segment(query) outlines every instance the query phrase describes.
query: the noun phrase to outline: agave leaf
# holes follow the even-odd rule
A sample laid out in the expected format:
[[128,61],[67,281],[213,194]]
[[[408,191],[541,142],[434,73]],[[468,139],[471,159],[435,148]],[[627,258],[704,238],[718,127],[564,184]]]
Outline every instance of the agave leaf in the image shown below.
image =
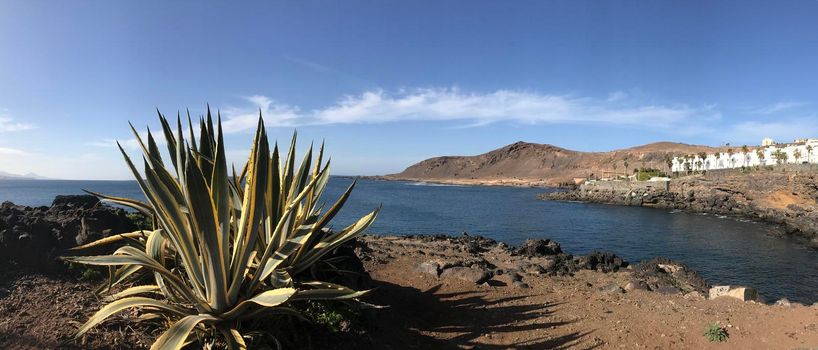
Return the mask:
[[363,232],[366,229],[372,224],[377,216],[379,209],[378,209],[363,217],[337,234],[329,236],[317,244],[298,261],[293,267],[292,273],[296,274],[304,270],[312,265],[316,262],[324,255]]
[[257,237],[257,232],[264,213],[264,193],[266,189],[266,181],[269,151],[266,135],[263,124],[263,120],[259,117],[259,124],[248,171],[249,176],[246,182],[240,220],[234,243],[234,250],[232,258],[232,282],[229,287],[228,300],[232,302],[238,296],[241,283],[244,279],[244,272],[248,266],[244,265],[253,251]]
[[298,300],[342,300],[358,298],[370,292],[372,290],[356,291],[346,288],[321,288],[317,289],[300,290],[291,300],[295,301]]
[[238,330],[234,328],[230,328],[226,329],[220,326],[219,330],[227,342],[228,350],[246,350],[247,348],[246,344],[241,334]]
[[82,250],[101,246],[113,243],[121,242],[127,238],[136,238],[145,237],[151,235],[156,231],[141,230],[128,233],[124,233],[111,236],[100,239],[86,244],[70,248],[69,250]]
[[130,276],[142,269],[142,266],[138,265],[125,265],[119,267],[109,266],[109,277],[107,283],[103,284],[94,291],[97,293],[105,293],[109,292],[112,287],[119,284]]
[[[215,217],[217,228],[217,256],[221,266],[221,274],[226,280],[226,267],[230,262],[230,258],[228,250],[230,243],[230,219],[232,207],[231,201],[235,200],[231,195],[230,190],[225,149],[224,147],[223,132],[220,117],[218,123],[218,134],[215,164],[214,165],[210,186],[212,201],[215,211],[216,217]],[[226,282],[224,288],[227,289]]]
[[133,199],[110,196],[87,190],[83,189],[82,191],[97,197],[104,201],[109,201],[118,204],[133,208],[148,216],[152,215],[152,210],[150,206],[146,203]]
[[136,286],[128,288],[120,292],[114,294],[106,298],[106,300],[112,301],[135,295],[156,292],[159,290],[159,286],[155,285],[139,285],[141,286]]
[[110,316],[128,308],[139,307],[151,307],[167,311],[179,315],[185,315],[184,311],[178,308],[154,299],[145,297],[133,297],[129,298],[121,299],[108,304],[95,313],[85,324],[80,327],[75,337],[79,337],[96,325],[102,322]]
[[157,212],[157,217],[161,221],[169,239],[174,245],[182,259],[185,269],[184,269],[190,277],[198,294],[204,295],[204,280],[202,267],[198,260],[199,253],[195,239],[192,235],[187,217],[182,211],[171,192],[159,179],[156,173],[147,166],[145,170],[148,185],[156,199],[154,207]]
[[162,160],[161,153],[160,153],[156,142],[149,128],[147,128],[148,132],[148,145],[149,155],[157,161],[160,165],[164,165]]
[[191,331],[200,323],[209,321],[210,322],[218,321],[218,319],[210,315],[202,314],[197,315],[189,315],[184,317],[175,323],[156,340],[151,346],[151,350],[177,350],[183,347]]
[[203,267],[204,273],[206,277],[205,290],[212,307],[217,310],[222,309],[227,302],[226,296],[227,288],[225,263],[220,237],[219,231],[215,208],[203,175],[194,162],[187,162],[187,168],[185,172],[187,183],[186,195],[190,204],[191,226],[192,232],[198,233],[198,238]]
[[[177,148],[177,141],[172,129],[167,119],[164,115],[161,114],[157,107],[157,112],[162,128],[164,137],[165,137],[169,155],[172,162],[173,167],[178,171]],[[177,125],[180,124],[178,111],[177,113]],[[180,135],[181,138],[181,132]]]
[[277,306],[286,302],[296,293],[296,289],[292,288],[277,288],[279,289],[274,289],[263,292],[249,299],[242,301],[231,310],[223,314],[222,317],[226,319],[233,319],[240,315],[248,308],[254,304],[269,308]]
[[342,195],[324,215],[315,226],[313,233],[309,240],[296,255],[296,260],[300,258],[303,254],[314,246],[316,242],[320,241],[323,238],[324,232],[322,231],[326,226],[335,216],[340,210],[346,202],[357,183],[357,178],[352,183]]

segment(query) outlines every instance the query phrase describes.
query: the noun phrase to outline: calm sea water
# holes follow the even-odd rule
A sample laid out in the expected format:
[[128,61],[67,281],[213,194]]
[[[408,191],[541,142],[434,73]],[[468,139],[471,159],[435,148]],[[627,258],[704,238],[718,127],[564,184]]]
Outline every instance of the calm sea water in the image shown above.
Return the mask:
[[[483,235],[512,244],[518,244],[529,238],[551,238],[559,242],[566,251],[580,255],[597,249],[613,251],[631,262],[661,256],[681,261],[695,269],[713,284],[740,284],[756,287],[770,302],[782,297],[805,303],[818,302],[818,253],[790,240],[769,236],[777,229],[769,225],[707,215],[679,213],[656,209],[576,203],[542,201],[535,198],[543,189],[501,187],[447,186],[419,183],[360,180],[348,203],[334,222],[337,227],[348,224],[383,203],[383,210],[369,232],[388,234],[459,234],[463,232]],[[0,201],[8,200],[25,205],[49,205],[56,194],[80,193],[83,188],[113,195],[143,198],[134,181],[0,181]],[[352,180],[336,177],[331,180],[325,195],[325,201],[333,202]]]

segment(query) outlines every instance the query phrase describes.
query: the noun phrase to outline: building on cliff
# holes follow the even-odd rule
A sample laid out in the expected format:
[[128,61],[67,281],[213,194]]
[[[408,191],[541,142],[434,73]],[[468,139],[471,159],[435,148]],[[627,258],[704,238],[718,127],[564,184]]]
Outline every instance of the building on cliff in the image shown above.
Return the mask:
[[698,154],[681,155],[673,158],[671,170],[677,172],[711,170],[784,164],[818,163],[818,139],[796,139],[793,143],[783,144],[773,143],[771,139],[767,138],[762,141],[762,146],[749,148],[741,147],[723,149],[719,152],[704,155]]

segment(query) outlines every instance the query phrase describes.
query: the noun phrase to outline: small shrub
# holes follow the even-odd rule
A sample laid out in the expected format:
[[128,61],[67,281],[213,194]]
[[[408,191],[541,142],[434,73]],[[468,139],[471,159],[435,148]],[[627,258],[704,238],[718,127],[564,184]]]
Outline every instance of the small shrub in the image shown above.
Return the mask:
[[707,325],[704,334],[708,341],[713,342],[726,342],[729,336],[727,330],[718,323],[714,323]]
[[126,215],[135,225],[139,230],[154,230],[153,221],[151,217],[147,216],[142,213],[138,212],[133,212],[131,213],[127,213]]
[[66,263],[68,269],[71,274],[81,281],[86,282],[97,282],[103,280],[103,274],[100,268],[96,267],[90,266],[74,263]]

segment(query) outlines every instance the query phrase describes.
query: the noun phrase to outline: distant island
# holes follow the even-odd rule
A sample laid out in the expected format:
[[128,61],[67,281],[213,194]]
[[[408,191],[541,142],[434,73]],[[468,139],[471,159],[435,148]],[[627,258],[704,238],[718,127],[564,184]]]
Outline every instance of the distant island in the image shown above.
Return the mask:
[[0,171],[0,181],[5,180],[48,180],[49,178],[44,177],[34,173],[29,173],[21,175],[11,173],[3,171]]
[[520,141],[476,156],[444,156],[427,159],[408,167],[403,172],[377,177],[388,180],[404,180],[464,184],[537,186],[552,186],[572,182],[575,178],[606,177],[617,174],[631,174],[635,168],[648,168],[669,171],[667,158],[681,154],[712,153],[720,148],[669,142],[658,142],[630,148],[603,152],[584,152],[565,149],[554,145],[532,143]]

